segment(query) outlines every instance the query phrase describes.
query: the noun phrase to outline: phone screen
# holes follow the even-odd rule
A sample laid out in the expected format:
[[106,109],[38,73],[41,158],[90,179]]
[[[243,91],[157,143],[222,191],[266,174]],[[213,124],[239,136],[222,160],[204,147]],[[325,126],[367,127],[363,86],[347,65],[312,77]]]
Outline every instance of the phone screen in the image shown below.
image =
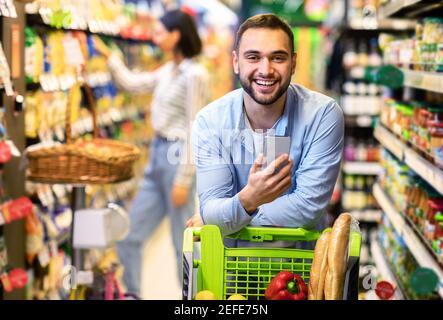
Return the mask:
[[264,154],[266,162],[266,166],[268,165],[277,158],[281,155],[285,153],[289,155],[290,151],[291,140],[289,136],[266,136],[264,143]]

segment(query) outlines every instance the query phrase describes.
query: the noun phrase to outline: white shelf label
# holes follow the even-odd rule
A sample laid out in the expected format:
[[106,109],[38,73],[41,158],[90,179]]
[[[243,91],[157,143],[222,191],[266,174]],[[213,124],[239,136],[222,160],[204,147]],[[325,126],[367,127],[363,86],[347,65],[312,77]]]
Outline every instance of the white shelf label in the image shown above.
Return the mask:
[[405,151],[405,163],[409,166],[418,174],[437,190],[439,192],[443,195],[443,172],[438,168],[428,161],[424,159],[420,156],[414,151],[409,149]]
[[404,69],[402,69],[404,76],[404,82],[405,86],[407,86],[436,92],[443,93],[443,75],[438,73],[423,72]]

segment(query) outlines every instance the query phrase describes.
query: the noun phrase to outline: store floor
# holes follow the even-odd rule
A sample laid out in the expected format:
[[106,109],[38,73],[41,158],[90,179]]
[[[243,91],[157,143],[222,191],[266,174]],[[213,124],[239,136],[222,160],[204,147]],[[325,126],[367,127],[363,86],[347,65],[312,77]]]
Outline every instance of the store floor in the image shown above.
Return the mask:
[[144,255],[142,281],[141,298],[149,300],[169,300],[167,299],[177,300],[181,299],[181,286],[177,278],[176,262],[170,230],[170,221],[167,217],[160,225],[154,234],[152,238],[148,241],[144,250]]

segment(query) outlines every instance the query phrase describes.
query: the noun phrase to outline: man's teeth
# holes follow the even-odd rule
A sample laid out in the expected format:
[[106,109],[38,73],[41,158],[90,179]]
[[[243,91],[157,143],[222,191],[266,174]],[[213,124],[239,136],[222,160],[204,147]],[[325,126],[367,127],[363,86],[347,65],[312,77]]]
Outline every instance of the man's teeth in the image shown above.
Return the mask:
[[269,86],[271,86],[275,84],[277,82],[275,81],[268,81],[256,80],[256,83],[260,85]]

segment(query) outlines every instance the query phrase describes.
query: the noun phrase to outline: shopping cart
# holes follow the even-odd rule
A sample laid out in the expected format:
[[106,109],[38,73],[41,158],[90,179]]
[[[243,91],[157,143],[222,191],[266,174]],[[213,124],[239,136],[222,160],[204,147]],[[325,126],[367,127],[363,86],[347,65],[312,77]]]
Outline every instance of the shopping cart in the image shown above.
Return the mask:
[[[282,270],[287,270],[300,275],[308,285],[314,250],[307,250],[284,248],[257,247],[237,248],[228,248],[224,246],[219,227],[212,225],[207,225],[202,227],[187,228],[184,233],[183,254],[183,300],[191,300],[195,293],[193,289],[194,279],[194,268],[197,269],[197,292],[204,290],[209,290],[214,293],[217,299],[225,300],[234,294],[240,294],[249,300],[264,300],[264,292],[273,277]],[[316,241],[322,233],[298,228],[281,228],[247,227],[229,237],[229,238],[257,243],[268,241],[301,241],[305,242]],[[361,237],[360,233],[352,231],[350,235],[350,241],[347,266],[344,287],[343,300],[358,300],[358,280]],[[200,240],[200,259],[194,259],[194,241]]]

